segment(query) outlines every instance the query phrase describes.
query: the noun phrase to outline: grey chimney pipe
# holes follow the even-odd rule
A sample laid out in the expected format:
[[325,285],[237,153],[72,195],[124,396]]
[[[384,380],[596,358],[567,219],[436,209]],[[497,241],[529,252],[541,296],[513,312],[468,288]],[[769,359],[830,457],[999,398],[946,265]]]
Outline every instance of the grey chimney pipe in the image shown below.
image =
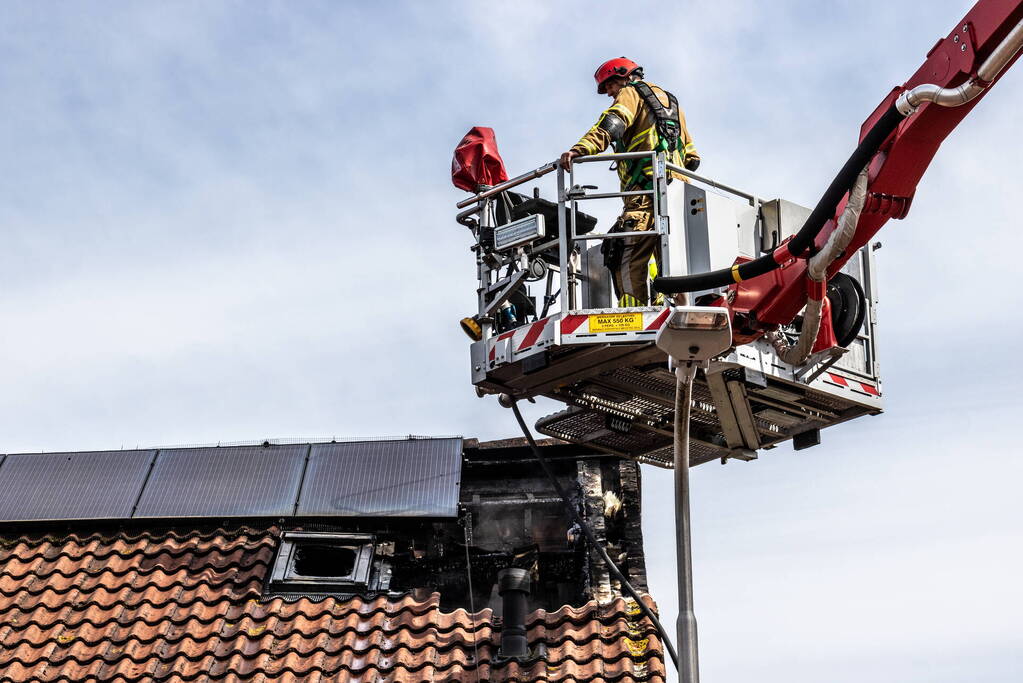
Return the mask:
[[518,568],[507,568],[498,572],[498,592],[502,599],[502,608],[503,622],[499,655],[504,658],[528,656],[529,650],[525,622],[526,618],[527,600],[531,590],[530,574],[527,570]]

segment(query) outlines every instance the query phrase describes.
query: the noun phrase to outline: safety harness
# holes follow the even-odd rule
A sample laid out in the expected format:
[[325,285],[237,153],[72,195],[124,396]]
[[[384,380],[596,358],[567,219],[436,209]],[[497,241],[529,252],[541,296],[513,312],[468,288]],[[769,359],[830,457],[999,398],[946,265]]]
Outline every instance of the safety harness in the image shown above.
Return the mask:
[[[668,108],[664,106],[648,84],[640,80],[630,82],[628,86],[634,87],[654,117],[658,141],[653,151],[664,151],[670,153],[676,150],[683,152],[680,142],[681,126],[678,102],[672,93],[664,90],[669,102]],[[626,169],[630,172],[626,187],[637,187],[641,189],[652,189],[652,179],[644,179],[644,172],[650,162],[646,159],[626,160]]]

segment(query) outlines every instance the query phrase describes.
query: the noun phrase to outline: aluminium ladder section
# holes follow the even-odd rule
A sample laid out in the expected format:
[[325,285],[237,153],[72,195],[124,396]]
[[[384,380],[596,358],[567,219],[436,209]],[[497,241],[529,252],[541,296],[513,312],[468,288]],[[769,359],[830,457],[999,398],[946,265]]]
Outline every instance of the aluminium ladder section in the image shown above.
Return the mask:
[[[507,392],[521,398],[544,396],[567,404],[567,409],[537,421],[538,432],[662,467],[671,467],[675,378],[668,370],[666,357],[653,342],[668,313],[665,307],[610,308],[609,292],[603,306],[591,307],[599,286],[592,261],[596,250],[580,249],[580,269],[573,257],[577,244],[592,240],[624,238],[633,233],[577,235],[575,214],[579,201],[652,193],[655,230],[662,245],[662,273],[687,275],[692,257],[687,252],[688,205],[677,200],[682,182],[672,186],[673,205],[669,205],[667,172],[671,170],[738,198],[755,216],[757,232],[762,229],[761,199],[667,163],[662,154],[645,152],[579,157],[576,164],[654,156],[653,190],[589,194],[575,185],[574,167],[568,174],[552,163],[489,189],[458,205],[478,204],[458,217],[477,212],[481,225],[492,219],[489,199],[504,191],[557,170],[558,238],[518,257],[523,261],[558,248],[559,309],[542,319],[496,334],[486,312],[494,313],[494,302],[487,299],[501,270],[488,267],[477,251],[480,283],[479,305],[484,337],[471,346],[472,378],[479,394]],[[716,459],[753,459],[759,450],[795,438],[798,448],[815,444],[822,428],[881,410],[880,385],[875,355],[876,291],[872,254],[867,247],[845,267],[861,281],[868,293],[868,318],[850,353],[825,353],[800,369],[782,363],[765,341],[739,346],[699,375],[693,391],[691,459],[694,465]],[[593,332],[589,328],[596,315],[629,314],[643,318],[639,329]]]

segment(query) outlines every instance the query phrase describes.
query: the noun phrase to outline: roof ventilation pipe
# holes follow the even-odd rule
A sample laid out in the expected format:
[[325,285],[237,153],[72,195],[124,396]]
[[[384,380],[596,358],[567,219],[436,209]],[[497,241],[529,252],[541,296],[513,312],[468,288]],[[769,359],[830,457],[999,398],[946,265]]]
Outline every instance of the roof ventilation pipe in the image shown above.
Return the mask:
[[992,52],[979,68],[975,77],[963,84],[953,88],[944,88],[934,84],[922,84],[902,93],[896,103],[896,107],[904,116],[908,116],[924,103],[929,102],[948,107],[960,106],[976,98],[998,75],[1020,50],[1023,45],[1023,22],[1019,22]]
[[529,571],[519,568],[507,568],[498,572],[498,592],[502,599],[502,610],[503,622],[499,655],[503,658],[528,658],[529,650],[526,629],[526,620],[527,600],[531,590],[531,581]]

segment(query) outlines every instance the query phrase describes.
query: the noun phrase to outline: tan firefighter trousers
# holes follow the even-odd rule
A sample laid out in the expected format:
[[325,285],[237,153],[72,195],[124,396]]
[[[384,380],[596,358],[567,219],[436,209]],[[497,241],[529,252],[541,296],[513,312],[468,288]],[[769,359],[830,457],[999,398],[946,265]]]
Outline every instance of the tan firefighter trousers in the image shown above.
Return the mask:
[[[620,265],[610,270],[619,307],[631,307],[648,305],[650,298],[649,280],[656,274],[660,261],[660,241],[655,234],[648,237],[628,237],[620,239],[624,244]],[[648,195],[624,197],[624,208],[612,231],[648,231],[653,230],[652,197]],[[651,266],[651,256],[655,256],[655,265]]]

